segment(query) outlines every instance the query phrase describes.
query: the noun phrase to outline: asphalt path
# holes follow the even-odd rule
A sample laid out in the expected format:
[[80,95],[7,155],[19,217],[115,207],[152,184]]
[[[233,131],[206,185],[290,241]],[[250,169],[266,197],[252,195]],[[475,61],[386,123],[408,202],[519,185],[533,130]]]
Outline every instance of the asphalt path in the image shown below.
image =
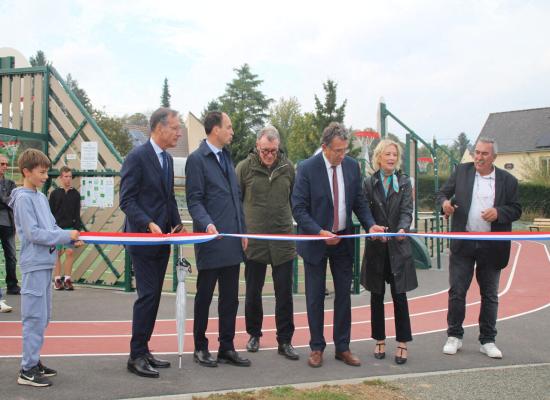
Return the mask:
[[[543,397],[542,389],[548,388],[548,380],[541,383],[539,377],[549,370],[543,364],[550,363],[550,348],[546,337],[550,327],[550,306],[498,322],[498,344],[504,354],[503,360],[493,360],[480,353],[476,326],[466,328],[463,348],[454,356],[442,355],[442,348],[446,338],[445,332],[440,330],[434,332],[414,335],[414,340],[409,346],[409,361],[401,367],[393,363],[394,339],[387,340],[387,359],[378,361],[371,355],[375,343],[367,337],[357,338],[351,345],[352,350],[363,360],[361,368],[347,366],[333,358],[333,345],[326,346],[324,367],[316,369],[307,367],[308,346],[297,348],[302,358],[298,361],[289,361],[280,356],[271,348],[254,354],[244,353],[252,362],[251,369],[222,365],[217,368],[204,368],[193,363],[191,354],[185,354],[182,370],[177,368],[177,356],[171,353],[164,356],[173,362],[173,368],[162,370],[160,379],[140,378],[126,371],[128,341],[118,349],[118,355],[70,356],[44,356],[43,362],[59,371],[59,376],[53,378],[54,386],[45,389],[18,386],[16,380],[20,359],[12,356],[0,356],[0,399],[36,399],[47,400],[82,399],[117,399],[151,397],[280,385],[337,381],[344,379],[366,379],[374,377],[399,377],[404,379],[407,374],[439,374],[435,375],[413,375],[411,383],[403,383],[410,396],[423,395],[422,389],[437,387],[448,387],[447,396],[458,390],[451,383],[460,379],[467,388],[474,388],[477,381],[483,386],[482,371],[493,371],[486,375],[496,376],[496,384],[502,379],[502,387],[514,391],[523,385],[537,388]],[[54,321],[129,321],[135,294],[111,290],[78,287],[74,292],[54,292]],[[443,270],[418,270],[420,287],[408,297],[420,297],[443,291],[447,288],[447,271]],[[19,321],[19,296],[7,296],[8,302],[16,310],[10,314],[0,314],[0,339],[13,334],[13,325],[5,321]],[[164,294],[158,318],[170,320],[175,315],[174,294]],[[548,288],[550,283],[538,281],[534,275],[530,281],[524,279],[517,298],[528,297],[532,286],[542,285]],[[351,298],[355,307],[365,306],[369,301],[369,294],[364,292]],[[298,294],[295,298],[295,309],[297,313],[305,311],[304,297]],[[266,314],[273,314],[274,300],[269,297],[263,300]],[[428,379],[441,379],[441,386],[428,382],[424,386],[416,386],[412,383]],[[521,373],[513,373],[507,368],[540,363],[540,368],[533,366],[521,368]],[[478,391],[472,391],[472,396],[456,397],[461,399],[487,398]],[[517,376],[519,380],[515,387],[506,374]],[[192,298],[188,298],[188,315],[192,315]],[[217,309],[215,300],[210,308],[214,318]],[[332,300],[329,296],[325,309],[332,309]],[[530,266],[547,260],[530,260]],[[486,384],[498,389],[493,379]],[[216,349],[215,338],[211,343],[211,351]],[[67,353],[71,352],[71,342],[67,341]],[[239,315],[243,313],[244,304],[241,300]],[[84,334],[68,331],[67,336]],[[448,374],[457,371],[465,375]],[[513,399],[526,398],[520,394]],[[440,394],[431,388],[430,393]],[[529,398],[549,398],[535,396]]]

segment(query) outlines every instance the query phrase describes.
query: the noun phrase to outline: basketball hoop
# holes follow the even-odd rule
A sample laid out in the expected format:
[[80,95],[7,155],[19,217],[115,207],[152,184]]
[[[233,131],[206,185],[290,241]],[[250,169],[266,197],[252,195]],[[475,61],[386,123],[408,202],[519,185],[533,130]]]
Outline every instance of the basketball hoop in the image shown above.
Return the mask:
[[433,159],[430,157],[419,157],[418,156],[417,161],[419,172],[424,173],[426,173],[427,172],[428,164],[433,164]]
[[355,132],[355,136],[361,139],[362,144],[362,148],[361,155],[362,153],[362,158],[366,161],[367,165],[370,165],[370,149],[372,144],[374,140],[380,138],[380,134],[373,130],[363,131]]

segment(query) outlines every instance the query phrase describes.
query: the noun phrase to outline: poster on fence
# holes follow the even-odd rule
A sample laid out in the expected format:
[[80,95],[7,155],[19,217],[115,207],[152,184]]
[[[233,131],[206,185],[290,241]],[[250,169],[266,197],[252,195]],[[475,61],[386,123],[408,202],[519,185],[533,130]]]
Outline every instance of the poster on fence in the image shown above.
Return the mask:
[[80,190],[81,198],[81,207],[98,207],[102,208],[113,207],[114,197],[114,177],[82,177]]
[[88,142],[81,142],[81,170],[96,170],[98,161],[98,142],[92,141]]

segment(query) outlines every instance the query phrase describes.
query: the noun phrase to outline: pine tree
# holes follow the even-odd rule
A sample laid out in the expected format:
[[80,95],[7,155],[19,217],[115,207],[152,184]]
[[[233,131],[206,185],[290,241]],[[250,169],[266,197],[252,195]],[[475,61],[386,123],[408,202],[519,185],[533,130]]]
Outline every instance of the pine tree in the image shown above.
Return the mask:
[[347,100],[344,101],[341,106],[337,107],[337,96],[336,92],[338,84],[329,79],[323,85],[325,93],[325,100],[323,104],[315,94],[315,125],[317,128],[320,136],[324,128],[328,126],[330,122],[338,122],[343,123],[345,115],[345,108],[347,104]]
[[163,107],[170,108],[170,100],[171,96],[169,91],[168,80],[166,77],[164,80],[161,98],[161,106]]
[[245,64],[239,68],[234,69],[237,75],[237,77],[227,84],[225,92],[219,99],[219,103],[222,111],[228,114],[232,121],[234,135],[232,143],[230,147],[231,154],[235,164],[246,157],[249,151],[254,147],[255,139],[255,132],[262,128],[268,117],[268,113],[269,105],[273,100],[267,97],[258,89],[263,80],[258,79],[258,75],[252,73],[248,64]]

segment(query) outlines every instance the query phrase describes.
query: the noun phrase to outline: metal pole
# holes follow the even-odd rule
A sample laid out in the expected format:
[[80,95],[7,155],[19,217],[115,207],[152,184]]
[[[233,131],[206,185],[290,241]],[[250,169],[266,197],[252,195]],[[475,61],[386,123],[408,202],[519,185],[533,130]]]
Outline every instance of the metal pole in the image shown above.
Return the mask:
[[380,121],[380,134],[382,139],[386,138],[387,129],[386,120],[387,112],[386,105],[383,99],[381,99],[379,105],[380,117],[379,115]]
[[[438,158],[434,150],[433,154],[434,166],[434,193],[437,193],[439,189],[438,163]],[[434,216],[436,224],[436,232],[441,232],[440,223],[440,216],[438,210],[437,201],[435,201],[434,208]],[[441,244],[439,238],[436,241],[436,247],[437,255],[436,253],[437,265],[437,269],[441,269]],[[433,139],[434,145],[434,149],[436,144],[435,139]]]
[[173,255],[172,259],[173,265],[172,271],[173,275],[172,282],[173,280],[172,291],[176,293],[178,281],[177,274],[177,267],[179,256],[180,256],[179,251],[179,245],[173,245],[172,247],[173,251]]
[[[353,277],[353,294],[359,294],[360,292],[360,238],[354,238],[355,249],[354,253]],[[357,223],[353,223],[353,230],[354,234],[360,234],[360,225]]]

